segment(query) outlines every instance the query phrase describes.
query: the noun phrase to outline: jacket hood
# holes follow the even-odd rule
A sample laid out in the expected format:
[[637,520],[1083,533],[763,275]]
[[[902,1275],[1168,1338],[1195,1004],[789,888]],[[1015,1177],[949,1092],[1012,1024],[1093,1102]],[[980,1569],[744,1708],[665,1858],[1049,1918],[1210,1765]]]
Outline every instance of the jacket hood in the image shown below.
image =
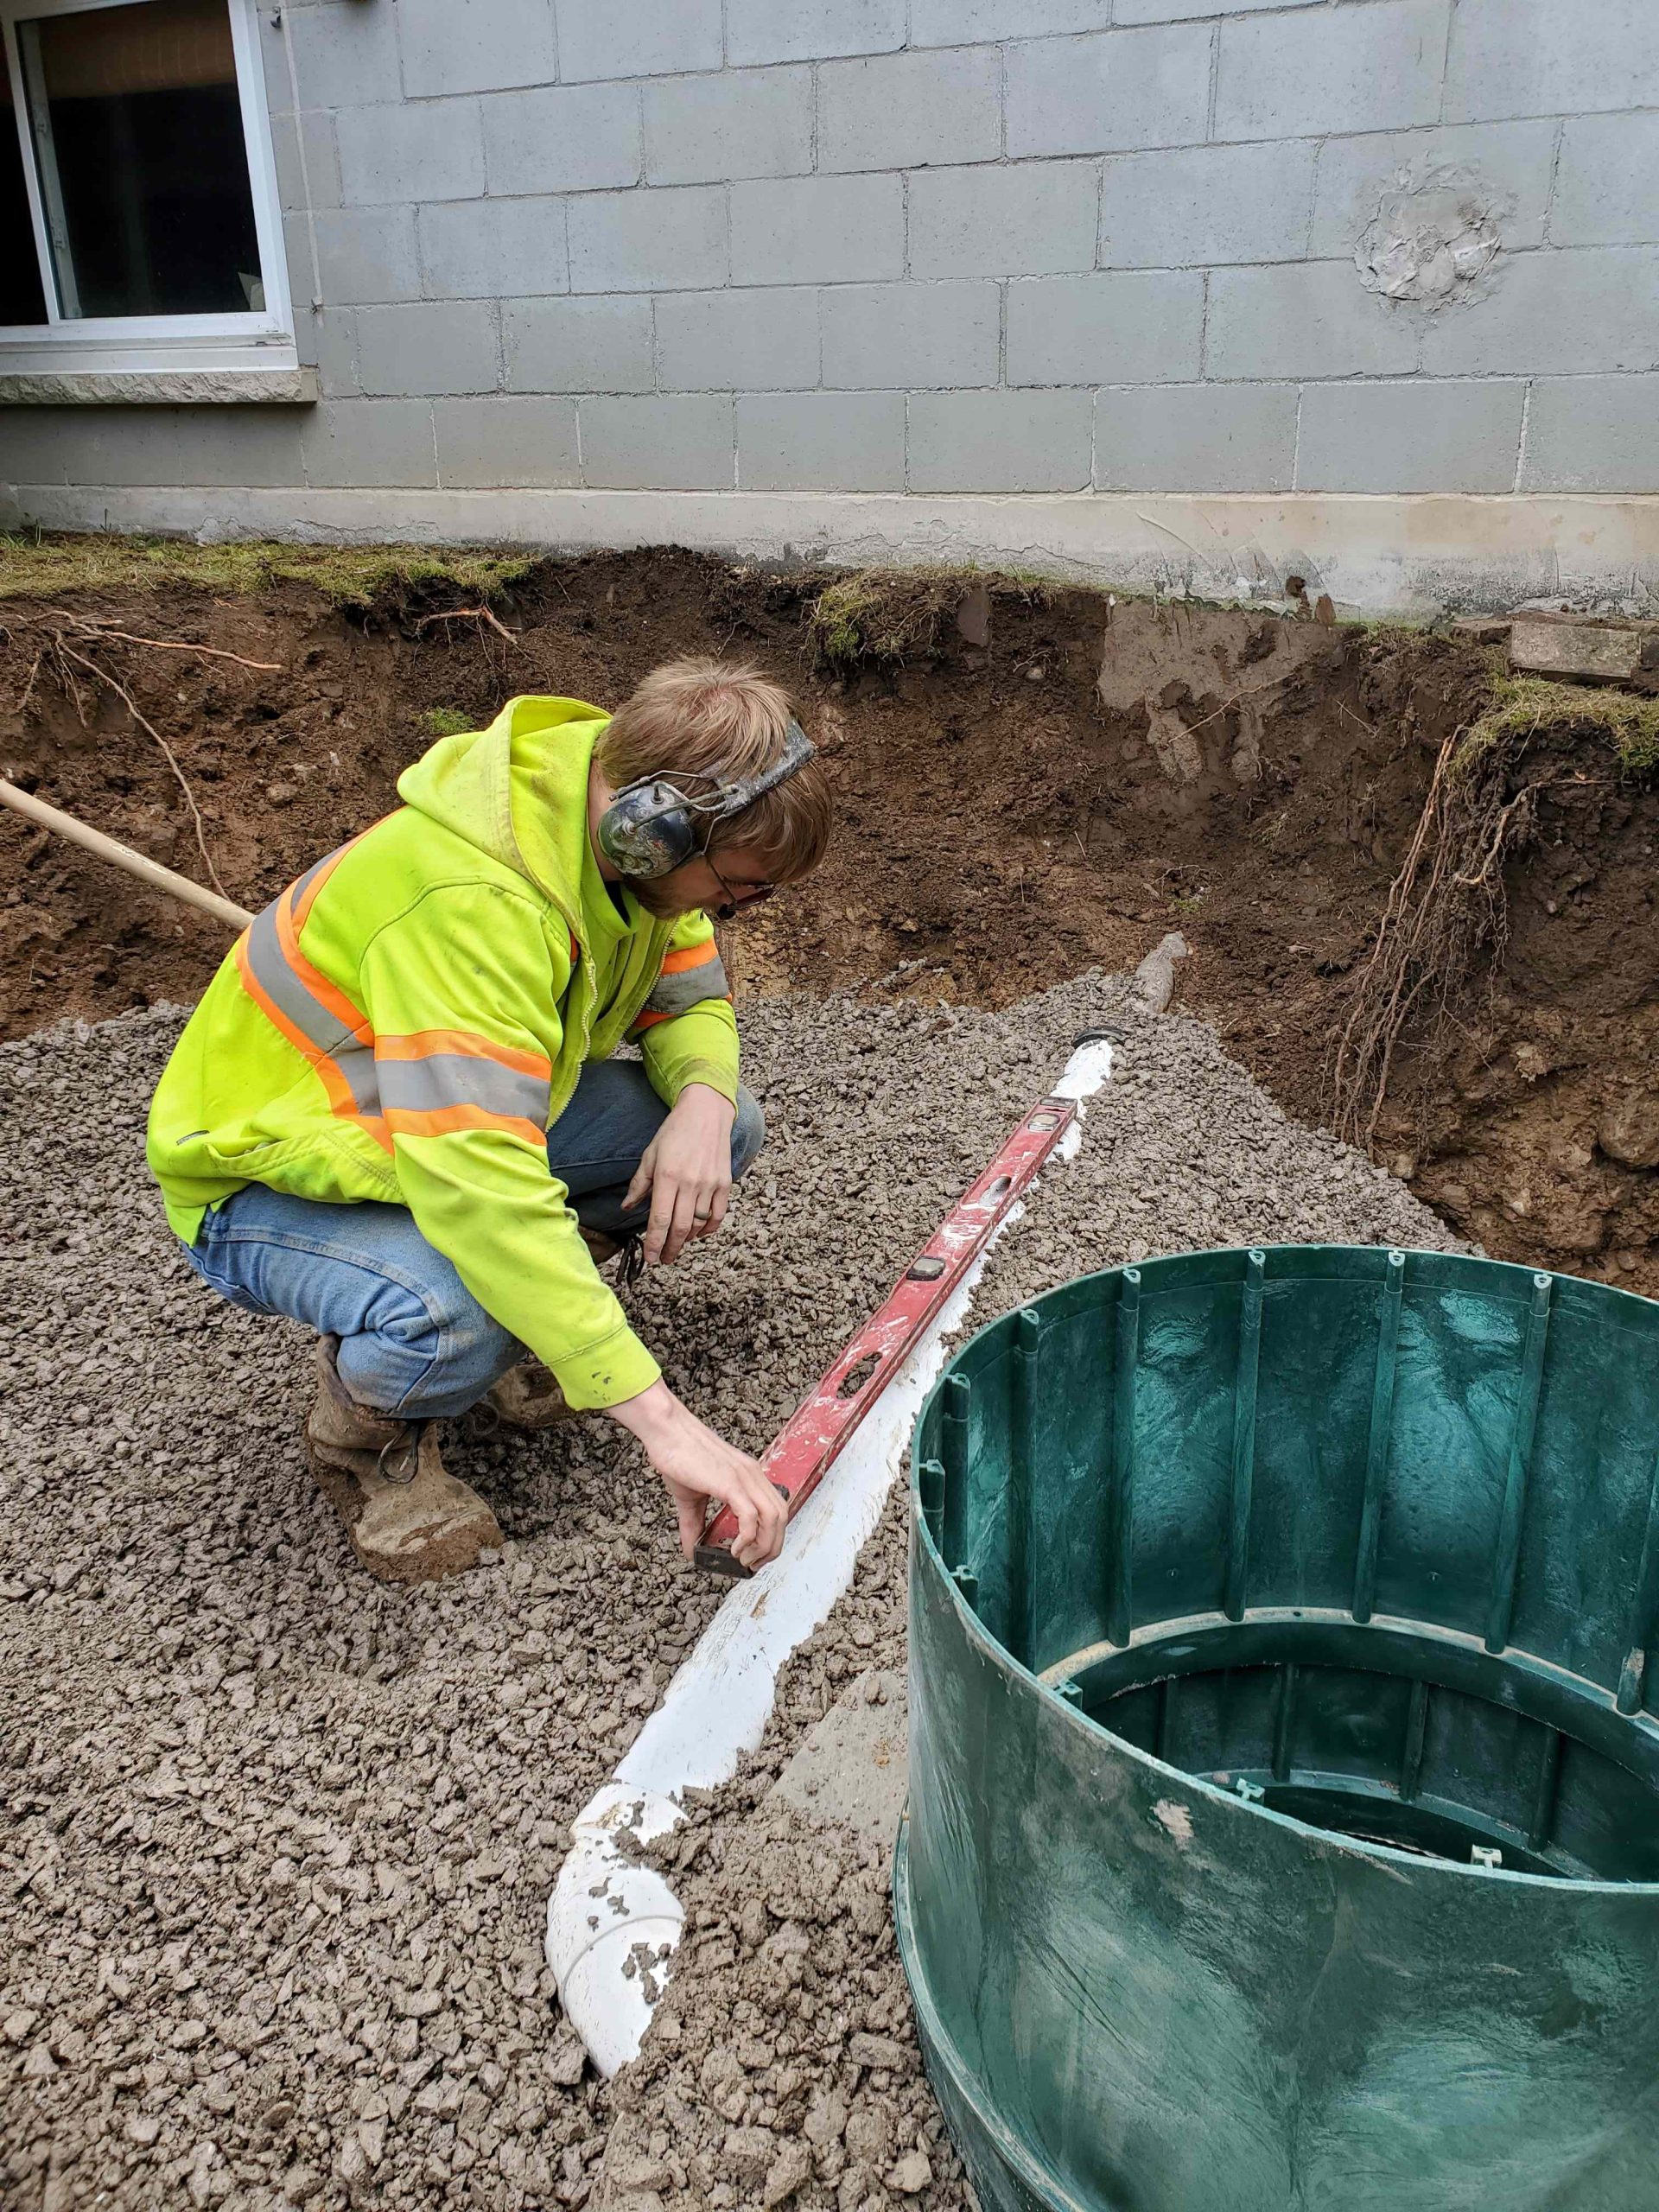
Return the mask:
[[574,919],[581,912],[583,872],[591,865],[587,821],[588,779],[594,746],[610,716],[604,710],[578,700],[525,696],[508,701],[488,728],[442,738],[405,771],[396,785],[402,800],[534,883]]

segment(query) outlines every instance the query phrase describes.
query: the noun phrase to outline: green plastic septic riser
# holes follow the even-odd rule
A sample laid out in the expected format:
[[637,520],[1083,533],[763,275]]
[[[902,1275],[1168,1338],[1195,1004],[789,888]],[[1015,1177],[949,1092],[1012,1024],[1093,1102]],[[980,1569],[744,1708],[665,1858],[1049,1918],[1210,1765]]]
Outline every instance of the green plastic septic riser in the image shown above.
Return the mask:
[[984,1330],[958,1352],[919,1417],[913,1454],[909,1809],[894,1867],[898,1929],[931,2076],[988,2212],[1655,2212],[1659,2206],[1659,1305],[1600,1285],[1459,1255],[1321,1246],[1180,1255],[1079,1280]]

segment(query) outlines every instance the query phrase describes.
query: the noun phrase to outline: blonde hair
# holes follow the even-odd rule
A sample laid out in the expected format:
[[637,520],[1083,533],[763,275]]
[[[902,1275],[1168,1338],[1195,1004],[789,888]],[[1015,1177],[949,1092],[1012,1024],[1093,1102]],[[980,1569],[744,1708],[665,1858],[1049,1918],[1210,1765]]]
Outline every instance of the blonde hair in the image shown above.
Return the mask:
[[[688,658],[655,668],[618,709],[598,741],[595,757],[613,790],[650,776],[665,776],[693,795],[763,773],[783,758],[793,709],[784,690],[753,667]],[[832,823],[832,802],[820,765],[815,759],[737,814],[716,823],[709,843],[715,851],[739,849],[757,857],[774,882],[792,882],[810,872],[823,857]]]

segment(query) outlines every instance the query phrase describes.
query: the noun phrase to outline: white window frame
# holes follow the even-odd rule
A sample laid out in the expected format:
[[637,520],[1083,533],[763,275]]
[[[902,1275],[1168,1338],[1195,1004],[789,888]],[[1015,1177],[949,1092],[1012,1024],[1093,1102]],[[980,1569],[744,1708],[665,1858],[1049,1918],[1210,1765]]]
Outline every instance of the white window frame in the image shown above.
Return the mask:
[[263,310],[229,314],[74,318],[62,316],[35,150],[17,23],[115,5],[143,6],[148,0],[0,0],[0,38],[10,83],[48,321],[34,326],[0,325],[0,375],[54,375],[80,371],[119,374],[206,372],[253,367],[283,371],[297,365],[280,201],[254,0],[227,0],[265,306]]

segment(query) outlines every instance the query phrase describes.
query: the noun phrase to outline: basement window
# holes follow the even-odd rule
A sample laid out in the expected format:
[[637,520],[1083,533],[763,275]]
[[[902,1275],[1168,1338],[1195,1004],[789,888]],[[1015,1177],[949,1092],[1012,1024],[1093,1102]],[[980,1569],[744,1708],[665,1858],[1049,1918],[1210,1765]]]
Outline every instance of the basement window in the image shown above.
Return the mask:
[[280,213],[251,0],[0,0],[5,60],[0,104],[0,379],[14,386],[8,397],[75,397],[73,391],[17,391],[16,381],[100,380],[252,369],[293,370],[296,364],[283,254]]

